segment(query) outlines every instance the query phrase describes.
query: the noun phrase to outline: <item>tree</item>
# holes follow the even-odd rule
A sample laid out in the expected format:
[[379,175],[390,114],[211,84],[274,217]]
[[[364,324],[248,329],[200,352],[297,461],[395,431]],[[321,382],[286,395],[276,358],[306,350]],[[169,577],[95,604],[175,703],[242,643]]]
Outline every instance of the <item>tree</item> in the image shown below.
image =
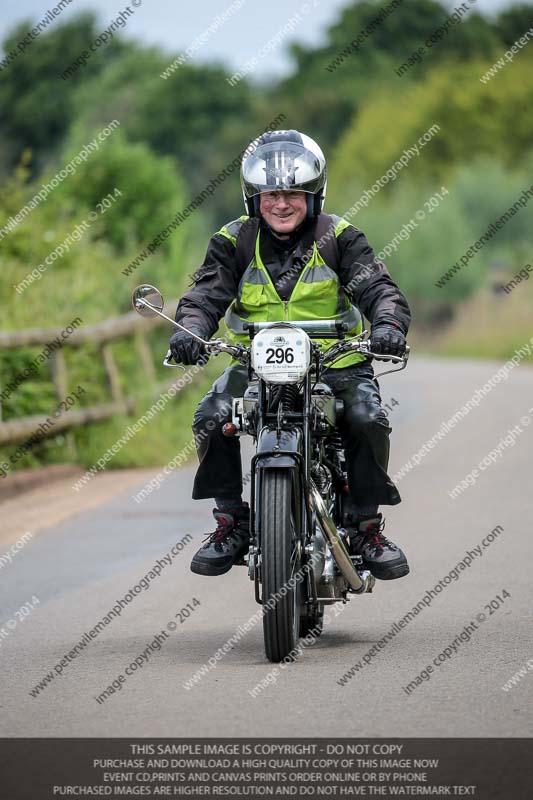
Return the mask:
[[[0,126],[2,130],[4,156],[0,168],[6,171],[19,161],[23,152],[28,149],[33,153],[32,173],[36,172],[42,165],[46,157],[55,152],[73,120],[73,98],[79,85],[105,69],[122,50],[122,45],[117,38],[90,59],[67,80],[62,80],[60,75],[88,46],[98,33],[95,16],[90,13],[85,13],[64,24],[55,23],[51,29],[32,41],[31,45],[0,71]],[[13,51],[18,43],[35,23],[28,20],[16,26],[3,43],[5,52]]]

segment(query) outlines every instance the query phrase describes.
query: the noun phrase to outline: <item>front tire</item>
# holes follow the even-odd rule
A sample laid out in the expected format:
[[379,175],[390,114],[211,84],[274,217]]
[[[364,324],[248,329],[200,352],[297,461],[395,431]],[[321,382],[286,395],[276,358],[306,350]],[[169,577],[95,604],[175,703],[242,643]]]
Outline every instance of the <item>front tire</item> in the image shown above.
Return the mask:
[[301,585],[301,578],[292,586],[288,583],[301,569],[301,554],[295,521],[298,517],[293,489],[292,470],[266,469],[262,472],[260,492],[261,536],[261,566],[263,597],[263,625],[265,652],[269,661],[277,663],[287,658],[295,659],[299,636]]

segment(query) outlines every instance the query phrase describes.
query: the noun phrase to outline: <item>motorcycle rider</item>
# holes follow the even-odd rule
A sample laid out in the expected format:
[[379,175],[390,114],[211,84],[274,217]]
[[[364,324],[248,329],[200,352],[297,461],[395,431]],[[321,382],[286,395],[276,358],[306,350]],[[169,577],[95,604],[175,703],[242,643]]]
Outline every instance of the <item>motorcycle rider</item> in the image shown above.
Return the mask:
[[[363,233],[342,218],[322,213],[326,190],[326,161],[315,140],[292,129],[265,133],[249,145],[241,164],[241,181],[247,214],[223,226],[210,240],[204,262],[194,275],[192,287],[180,298],[175,320],[206,340],[215,333],[224,314],[230,342],[250,342],[242,327],[245,321],[341,318],[350,321],[350,336],[362,331],[362,322],[351,302],[371,321],[371,351],[382,354],[403,355],[410,318],[409,305],[382,262],[377,261]],[[383,535],[384,522],[377,506],[401,503],[399,492],[387,474],[390,429],[370,360],[360,354],[350,354],[324,371],[322,379],[344,403],[344,414],[339,426],[345,450],[350,497],[354,510],[349,529],[351,553],[358,554],[376,578],[391,579],[406,575],[410,571],[404,552]],[[216,508],[212,511],[218,525],[192,559],[191,571],[204,575],[224,575],[247,551],[249,543],[249,508],[242,500],[242,470],[239,438],[224,436],[221,427],[231,419],[231,398],[242,396],[247,385],[247,369],[232,362],[198,405],[193,422],[199,462],[192,493],[193,499],[215,498]],[[169,345],[175,361],[191,366],[204,356],[203,345],[182,330],[173,335]]]

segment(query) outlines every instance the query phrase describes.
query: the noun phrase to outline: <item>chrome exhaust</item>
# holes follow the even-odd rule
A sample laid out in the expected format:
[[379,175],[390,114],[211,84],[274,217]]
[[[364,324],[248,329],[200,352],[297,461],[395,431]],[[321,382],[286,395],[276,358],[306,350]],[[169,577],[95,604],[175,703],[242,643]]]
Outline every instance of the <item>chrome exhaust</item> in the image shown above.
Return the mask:
[[354,566],[344,543],[331,516],[328,512],[323,499],[314,482],[310,477],[309,482],[309,501],[312,509],[316,512],[319,524],[323,532],[330,550],[337,565],[352,591],[358,594],[372,591],[376,580],[368,570],[362,570],[360,574]]

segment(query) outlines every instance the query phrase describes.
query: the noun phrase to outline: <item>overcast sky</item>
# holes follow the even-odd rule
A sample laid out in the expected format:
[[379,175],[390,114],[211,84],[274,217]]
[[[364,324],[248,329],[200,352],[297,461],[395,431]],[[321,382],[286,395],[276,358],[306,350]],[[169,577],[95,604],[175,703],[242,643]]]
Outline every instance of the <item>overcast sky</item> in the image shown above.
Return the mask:
[[[171,55],[176,55],[186,49],[215,19],[233,6],[228,18],[195,53],[194,58],[199,60],[222,59],[234,72],[257,54],[261,48],[282,29],[293,28],[294,34],[283,36],[282,43],[260,59],[254,73],[258,77],[286,72],[291,64],[285,53],[287,41],[297,40],[303,43],[319,43],[324,30],[337,19],[340,9],[349,4],[350,0],[262,0],[200,0],[196,3],[167,0],[73,0],[57,19],[67,19],[81,10],[92,9],[99,13],[103,31],[128,4],[135,13],[128,18],[127,26],[121,29],[126,37],[134,38],[146,44],[159,44]],[[29,18],[37,21],[45,16],[48,9],[54,8],[59,0],[2,0],[0,15],[0,41],[15,23]],[[476,8],[489,12],[512,5],[512,0],[477,0]],[[450,9],[460,3],[448,2]]]

